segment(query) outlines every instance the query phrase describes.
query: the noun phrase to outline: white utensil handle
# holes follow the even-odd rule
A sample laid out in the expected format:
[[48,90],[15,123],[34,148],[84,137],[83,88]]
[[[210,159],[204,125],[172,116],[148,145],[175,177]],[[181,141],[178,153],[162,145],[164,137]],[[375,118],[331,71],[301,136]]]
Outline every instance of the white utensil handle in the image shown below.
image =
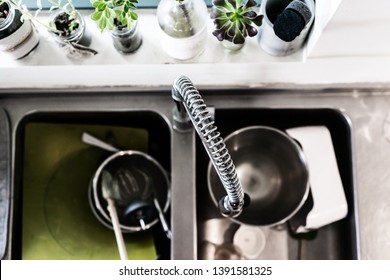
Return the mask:
[[170,239],[172,238],[172,234],[167,222],[164,215],[159,203],[157,199],[158,198],[154,198],[154,203],[159,215],[159,218],[164,231],[165,232],[168,239]]
[[111,198],[106,198],[107,202],[108,202],[108,206],[107,208],[110,214],[111,219],[116,239],[119,252],[121,260],[128,260],[127,250],[126,249],[123,238],[121,228],[120,230],[120,225],[117,213],[114,202]]
[[82,141],[87,144],[95,146],[111,152],[116,152],[120,151],[116,148],[95,137],[88,133],[84,132],[82,135]]

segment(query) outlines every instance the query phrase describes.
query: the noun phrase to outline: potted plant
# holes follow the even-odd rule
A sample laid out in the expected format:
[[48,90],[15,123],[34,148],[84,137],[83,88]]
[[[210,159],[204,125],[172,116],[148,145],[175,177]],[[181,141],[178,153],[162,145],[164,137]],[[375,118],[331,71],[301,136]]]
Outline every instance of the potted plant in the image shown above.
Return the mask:
[[11,0],[0,0],[0,51],[7,53],[11,57],[15,59],[19,59],[24,57],[34,50],[39,43],[39,37],[28,17],[24,16],[25,12],[21,7]]
[[95,50],[89,48],[91,41],[91,36],[87,31],[85,22],[83,17],[75,8],[71,0],[67,0],[67,3],[63,5],[61,0],[56,1],[52,0],[48,0],[51,5],[50,10],[50,20],[48,25],[49,31],[52,35],[55,41],[64,49],[68,56],[75,58],[90,56],[97,54]]
[[228,48],[234,50],[238,50],[242,48],[245,42],[247,36],[251,37],[256,36],[258,32],[256,26],[260,26],[262,23],[263,15],[258,15],[255,10],[258,9],[255,0],[213,0],[210,16],[214,21],[215,29],[212,34]]
[[158,5],[157,10],[157,18],[159,26],[160,40],[162,49],[170,56],[179,60],[190,60],[200,55],[205,50],[207,39],[207,31],[208,11],[204,0],[161,0]]
[[138,29],[138,16],[135,10],[136,10],[138,2],[137,0],[89,0],[95,9],[95,10],[91,15],[91,19],[96,22],[97,26],[102,32],[106,30],[110,30],[114,46],[119,52],[126,53],[130,53],[136,51],[142,43],[142,37]]

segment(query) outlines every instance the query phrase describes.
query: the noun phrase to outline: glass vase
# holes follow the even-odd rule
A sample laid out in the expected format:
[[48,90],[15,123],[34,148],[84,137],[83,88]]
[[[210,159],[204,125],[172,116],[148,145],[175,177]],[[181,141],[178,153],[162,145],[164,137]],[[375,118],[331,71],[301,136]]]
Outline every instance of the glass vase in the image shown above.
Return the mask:
[[139,48],[142,43],[142,37],[140,31],[139,33],[138,25],[138,21],[135,21],[132,28],[130,29],[126,27],[120,28],[116,27],[111,31],[111,35],[113,42],[114,47],[120,52],[123,53],[131,53],[135,51]]
[[67,43],[65,42],[78,44],[86,47],[90,46],[91,42],[91,35],[87,31],[85,22],[83,16],[76,10],[77,18],[73,20],[76,20],[78,25],[72,30],[66,30],[66,27],[63,27],[64,31],[59,28],[56,23],[61,17],[65,19],[68,15],[63,12],[64,11],[58,10],[54,10],[50,16],[50,20],[51,24],[59,30],[63,32],[62,33],[53,31],[51,32],[55,40],[60,46],[63,46]]
[[176,59],[181,60],[188,60],[198,56],[204,51],[207,39],[207,27],[208,13],[206,5],[203,0],[161,0],[157,9],[157,18],[160,29],[160,39],[162,48],[167,54]]
[[236,52],[240,50],[244,47],[245,43],[240,44],[236,44],[227,40],[223,40],[222,42],[222,46],[227,50],[232,52]]

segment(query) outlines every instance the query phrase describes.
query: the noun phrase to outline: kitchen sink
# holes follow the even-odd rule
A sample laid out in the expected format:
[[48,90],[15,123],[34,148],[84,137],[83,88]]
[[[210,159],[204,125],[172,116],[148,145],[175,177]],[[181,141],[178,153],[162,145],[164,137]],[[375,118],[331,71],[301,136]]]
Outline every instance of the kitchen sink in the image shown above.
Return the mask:
[[[161,115],[152,111],[144,111],[98,112],[36,112],[25,115],[20,121],[16,129],[15,140],[15,179],[14,183],[15,193],[13,241],[11,256],[17,259],[109,259],[117,257],[117,250],[113,231],[98,221],[90,206],[89,196],[91,192],[90,181],[97,168],[111,153],[82,143],[81,136],[83,132],[88,132],[122,150],[135,150],[145,152],[157,160],[169,175],[171,171],[171,139],[169,125]],[[157,224],[150,231],[124,234],[125,241],[130,259],[170,259],[170,240],[166,238],[161,226]]]
[[335,151],[340,174],[346,196],[349,209],[347,217],[341,220],[311,232],[297,234],[290,229],[289,222],[278,226],[270,227],[241,226],[236,233],[237,237],[234,241],[243,247],[235,250],[231,249],[232,237],[227,242],[225,238],[229,231],[237,223],[227,218],[222,217],[217,208],[211,199],[208,188],[207,175],[208,157],[201,142],[197,141],[196,175],[197,189],[196,195],[197,233],[197,259],[212,259],[246,257],[252,259],[358,259],[357,246],[357,234],[354,192],[351,140],[351,125],[348,116],[338,110],[326,108],[291,109],[287,108],[225,109],[215,109],[215,122],[223,138],[239,129],[251,126],[268,126],[284,131],[289,128],[307,126],[325,126],[330,132]]
[[[232,222],[219,214],[209,195],[206,178],[209,159],[194,130],[182,133],[172,129],[174,103],[172,99],[170,89],[157,91],[137,91],[126,89],[80,90],[46,90],[15,94],[3,93],[0,105],[6,113],[11,133],[11,159],[8,163],[12,180],[8,182],[9,198],[1,202],[10,209],[9,216],[1,226],[6,229],[5,238],[0,240],[5,247],[4,252],[0,252],[3,259],[49,259],[56,258],[71,259],[118,258],[114,234],[96,219],[88,204],[88,185],[95,169],[111,153],[81,143],[81,132],[85,130],[121,149],[136,149],[146,152],[156,159],[170,175],[171,187],[171,206],[166,214],[172,230],[172,240],[167,239],[160,224],[156,224],[150,232],[126,234],[125,238],[129,251],[135,252],[131,259],[207,259],[215,257],[212,251]],[[307,234],[292,234],[288,223],[275,227],[259,228],[266,239],[263,253],[252,258],[265,259],[358,259],[360,255],[359,231],[354,177],[353,144],[353,132],[348,113],[353,110],[341,110],[351,105],[349,90],[330,97],[322,91],[272,90],[247,89],[235,90],[207,90],[200,90],[207,105],[215,107],[215,121],[223,137],[240,128],[253,125],[266,125],[283,130],[289,127],[319,125],[328,127],[332,137],[342,181],[348,204],[348,215],[344,219]],[[91,227],[102,233],[93,240],[85,239]],[[87,245],[95,244],[92,250],[75,244],[75,240],[84,240]],[[82,200],[83,208],[71,207],[78,198]],[[42,239],[52,246],[45,252]],[[92,226],[81,225],[83,221],[88,221]],[[60,221],[66,221],[69,227],[64,227]],[[61,190],[55,194],[55,185]],[[100,247],[95,242],[106,245]],[[81,193],[80,197],[71,196]]]

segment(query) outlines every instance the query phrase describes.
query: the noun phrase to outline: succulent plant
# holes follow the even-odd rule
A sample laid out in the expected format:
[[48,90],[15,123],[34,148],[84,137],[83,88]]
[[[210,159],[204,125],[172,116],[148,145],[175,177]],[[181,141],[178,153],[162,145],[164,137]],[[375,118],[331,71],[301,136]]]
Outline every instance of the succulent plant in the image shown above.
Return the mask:
[[133,25],[133,21],[137,20],[138,16],[135,10],[137,8],[138,0],[89,0],[95,9],[95,11],[91,15],[91,19],[95,21],[102,32],[107,29],[112,30],[116,26],[120,28],[126,27],[129,29],[131,29]]
[[212,34],[220,41],[227,40],[235,44],[244,44],[246,36],[252,37],[257,35],[257,28],[254,26],[260,26],[262,23],[263,16],[256,13],[257,3],[253,0],[248,0],[244,3],[245,0],[213,0],[212,5],[213,3],[210,16],[214,21],[215,29]]

